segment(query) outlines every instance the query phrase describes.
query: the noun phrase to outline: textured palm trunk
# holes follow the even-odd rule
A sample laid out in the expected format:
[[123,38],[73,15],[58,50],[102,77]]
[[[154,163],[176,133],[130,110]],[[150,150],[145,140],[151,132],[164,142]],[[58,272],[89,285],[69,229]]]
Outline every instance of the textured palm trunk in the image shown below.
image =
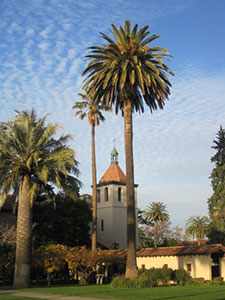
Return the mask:
[[157,248],[157,221],[155,221],[154,224],[154,247]]
[[96,166],[95,147],[95,124],[92,124],[91,126],[91,130],[92,148],[92,252],[95,252],[96,250],[97,238],[97,191]]
[[136,233],[135,206],[134,183],[134,177],[133,154],[133,141],[132,110],[132,106],[131,101],[127,100],[124,103],[124,131],[125,149],[126,171],[126,185],[127,207],[127,253],[126,270],[125,277],[133,279],[137,278],[138,274],[136,259]]
[[14,275],[14,280],[13,284],[14,288],[25,288],[29,287],[30,277],[30,268],[31,246],[31,234],[32,215],[31,204],[28,195],[28,178],[26,175],[20,185],[19,194],[18,208],[17,223],[17,227],[16,250],[16,255]]

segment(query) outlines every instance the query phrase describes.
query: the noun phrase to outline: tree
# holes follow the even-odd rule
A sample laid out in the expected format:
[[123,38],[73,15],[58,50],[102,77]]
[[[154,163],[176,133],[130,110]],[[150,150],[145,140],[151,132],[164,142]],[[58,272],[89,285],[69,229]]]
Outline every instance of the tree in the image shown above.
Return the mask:
[[159,221],[161,223],[167,223],[169,220],[169,215],[166,210],[166,205],[161,202],[152,202],[152,203],[148,205],[147,209],[144,215],[147,220],[151,220],[154,224],[154,246],[156,249],[157,245],[157,236],[158,232],[157,231]]
[[62,193],[58,193],[53,201],[49,199],[40,202],[37,200],[33,208],[33,246],[36,248],[46,244],[61,244],[72,247],[77,246],[86,245],[90,247],[90,228],[89,224],[91,220],[91,210],[88,203],[84,200],[79,199],[75,201],[75,200],[68,197]]
[[211,158],[211,162],[215,164],[210,177],[211,179],[211,183],[213,190],[213,194],[208,200],[208,206],[210,217],[215,229],[224,233],[225,229],[225,131],[221,126],[216,136],[216,140],[213,141],[214,145],[211,147],[217,151]]
[[96,251],[97,235],[97,177],[96,166],[95,143],[95,126],[99,126],[101,121],[103,122],[105,119],[101,111],[102,110],[108,111],[111,109],[108,107],[103,105],[99,105],[94,102],[94,99],[90,92],[88,88],[85,88],[85,94],[78,93],[82,100],[81,102],[76,102],[73,108],[77,110],[74,116],[79,116],[82,121],[86,117],[88,117],[88,122],[91,127],[91,146],[92,168],[92,251],[94,252]]
[[[160,247],[174,246],[178,245],[178,242],[182,240],[182,227],[178,226],[179,225],[171,226],[172,225],[170,221],[169,221],[165,223],[158,223],[157,230],[157,245],[160,245]],[[146,248],[153,247],[154,245],[154,226],[153,222],[151,226],[146,225],[142,225],[139,229],[139,248]]]
[[25,111],[17,112],[15,119],[1,124],[0,125],[0,205],[3,205],[9,191],[14,190],[18,200],[17,229],[16,252],[16,256],[14,276],[14,288],[24,288],[29,286],[30,272],[30,262],[31,242],[32,206],[36,194],[39,190],[44,189],[50,194],[54,195],[54,190],[50,183],[65,191],[71,197],[76,197],[79,189],[80,183],[73,175],[77,176],[79,172],[77,166],[77,162],[75,159],[75,152],[70,148],[66,144],[71,137],[67,135],[61,135],[58,139],[53,138],[60,126],[51,124],[45,125],[46,116],[38,120],[33,110],[29,113]]
[[192,216],[186,221],[185,230],[185,235],[188,237],[197,238],[198,244],[199,245],[201,245],[201,240],[203,240],[207,232],[209,221],[208,217],[204,216]]
[[137,23],[131,31],[130,21],[125,21],[125,28],[112,26],[113,39],[101,32],[101,36],[107,43],[102,46],[89,47],[90,53],[85,57],[91,60],[83,72],[86,77],[86,82],[84,86],[90,86],[90,90],[93,95],[95,103],[100,103],[111,107],[115,106],[115,112],[121,111],[124,118],[124,131],[125,149],[126,171],[127,209],[127,251],[128,251],[125,276],[128,278],[136,278],[138,274],[136,260],[136,243],[134,181],[133,148],[133,128],[132,113],[135,111],[144,112],[144,101],[152,112],[158,108],[162,109],[164,105],[164,100],[170,95],[170,83],[165,73],[173,74],[167,66],[161,61],[168,56],[168,50],[160,47],[149,47],[149,43],[157,39],[160,35],[153,35],[149,37],[148,25],[138,30]]

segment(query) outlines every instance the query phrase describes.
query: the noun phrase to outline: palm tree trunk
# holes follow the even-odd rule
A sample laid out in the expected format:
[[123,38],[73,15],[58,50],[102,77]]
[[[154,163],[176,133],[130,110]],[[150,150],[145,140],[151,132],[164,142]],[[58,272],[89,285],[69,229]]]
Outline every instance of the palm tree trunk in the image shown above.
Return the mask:
[[91,130],[92,148],[92,252],[95,252],[96,250],[97,238],[97,191],[96,166],[95,147],[95,124],[92,124],[91,126]]
[[14,275],[14,280],[13,284],[14,288],[25,288],[29,287],[30,277],[30,268],[31,246],[31,238],[32,232],[31,234],[32,215],[31,204],[30,200],[28,196],[28,178],[29,177],[25,176],[22,181],[20,186],[19,193],[18,209],[17,222],[17,228],[16,251],[16,255]]
[[154,221],[154,248],[157,248],[157,221]]
[[135,213],[136,207],[135,207],[134,184],[134,178],[133,155],[133,139],[132,116],[132,104],[130,100],[124,100],[124,131],[125,149],[126,171],[126,184],[127,206],[127,253],[126,270],[125,277],[133,279],[137,278],[138,274],[136,259],[136,226]]

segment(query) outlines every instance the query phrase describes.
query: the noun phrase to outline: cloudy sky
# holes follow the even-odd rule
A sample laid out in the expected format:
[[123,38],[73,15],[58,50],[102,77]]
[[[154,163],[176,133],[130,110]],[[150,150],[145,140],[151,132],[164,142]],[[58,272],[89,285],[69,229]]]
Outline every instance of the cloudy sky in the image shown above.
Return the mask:
[[[173,225],[183,225],[191,215],[207,215],[207,200],[212,193],[209,176],[213,167],[209,159],[213,154],[212,144],[220,125],[225,126],[225,0],[102,0],[0,0],[0,121],[6,121],[15,115],[14,110],[28,110],[34,107],[39,117],[49,113],[48,121],[56,122],[63,125],[65,133],[74,135],[74,142],[70,145],[75,149],[80,166],[80,178],[83,183],[82,192],[91,193],[90,129],[87,122],[75,118],[72,106],[79,99],[77,95],[81,91],[83,79],[80,75],[87,62],[83,59],[88,46],[103,43],[98,32],[103,32],[110,36],[110,24],[123,24],[126,19],[139,26],[150,25],[151,34],[160,34],[160,38],[155,41],[153,45],[166,47],[174,57],[167,63],[175,73],[175,77],[171,79],[172,85],[171,96],[163,111],[157,111],[152,114],[146,109],[144,114],[134,116],[134,138],[135,182],[139,184],[138,195],[138,206],[144,210],[151,201],[161,201],[165,203],[170,214]],[[105,122],[96,131],[98,180],[110,164],[110,155],[115,137],[120,166],[124,171],[123,120],[120,115],[107,114]]]

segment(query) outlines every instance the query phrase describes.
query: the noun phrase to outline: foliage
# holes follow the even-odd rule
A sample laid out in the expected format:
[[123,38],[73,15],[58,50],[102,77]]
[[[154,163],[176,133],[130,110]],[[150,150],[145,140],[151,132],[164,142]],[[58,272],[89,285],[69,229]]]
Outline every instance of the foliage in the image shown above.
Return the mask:
[[[157,245],[161,245],[159,246],[162,247],[176,246],[181,239],[182,241],[182,227],[178,226],[179,225],[171,226],[171,221],[164,223],[159,223],[157,227]],[[151,227],[143,225],[144,226],[139,227],[139,248],[146,248],[153,247],[154,245],[153,236],[154,238],[154,229]]]
[[178,285],[185,285],[188,280],[190,280],[190,276],[188,272],[186,270],[182,269],[177,269],[179,270],[175,270],[174,273],[173,278],[175,282],[177,282]]
[[15,257],[15,247],[11,246],[13,245],[1,243],[0,246],[0,278],[4,281],[12,281],[14,267]]
[[198,241],[198,245],[202,244],[201,243],[201,239],[202,241],[207,233],[209,222],[209,221],[208,217],[204,216],[192,216],[186,221],[185,230],[185,234],[187,237],[191,237],[195,238],[196,237]]
[[221,244],[225,246],[225,232],[222,230],[218,229],[217,225],[212,221],[211,222],[209,225],[207,235],[208,238],[210,243],[213,244]]
[[158,223],[167,223],[169,220],[169,215],[166,210],[166,205],[161,202],[152,202],[152,203],[148,205],[147,209],[144,214],[144,218],[149,222],[152,221],[154,225],[154,247],[157,247],[158,233]]
[[198,280],[194,279],[191,279],[185,282],[185,286],[200,286],[204,284],[204,283]]
[[86,248],[86,246],[81,246],[83,247],[76,247],[72,248],[67,252],[66,259],[71,274],[75,277],[79,276],[80,280],[81,285],[82,284],[86,284],[92,272],[96,271],[97,266],[99,259],[100,254],[101,256],[101,250],[96,248],[96,252],[92,252],[92,251]]
[[66,257],[68,249],[66,246],[62,245],[55,245],[51,245],[43,246],[38,249],[34,251],[32,258],[33,266],[36,270],[40,269],[44,269],[45,272],[47,276],[48,281],[48,285],[50,285],[53,274],[61,271],[65,271],[66,267]]
[[102,46],[96,46],[90,47],[90,54],[85,56],[91,60],[82,75],[87,75],[85,87],[89,86],[94,98],[97,103],[100,102],[110,106],[115,103],[116,112],[123,107],[124,99],[130,99],[134,110],[142,112],[144,111],[142,96],[151,111],[158,108],[163,108],[163,100],[168,97],[171,85],[166,75],[166,72],[173,74],[173,72],[161,61],[169,56],[168,50],[161,47],[150,47],[148,44],[161,36],[155,34],[147,38],[149,33],[147,25],[139,30],[137,24],[131,29],[130,22],[126,20],[124,28],[112,25],[113,39],[102,33],[101,36],[108,43]]
[[49,200],[38,202],[38,200],[34,206],[33,213],[33,246],[37,248],[45,244],[62,244],[68,246],[78,246],[85,245],[90,246],[90,237],[89,232],[90,230],[89,223],[91,220],[91,212],[89,204],[84,200],[79,200],[75,201],[72,199],[61,193],[58,193],[55,198],[55,201]]
[[128,278],[126,278],[123,276],[117,276],[113,278],[111,282],[111,286],[114,288],[136,288],[138,286],[138,282],[137,280],[133,280]]
[[5,244],[15,246],[16,242],[16,226],[12,224],[6,224],[2,222],[0,224],[0,245],[4,245]]
[[63,189],[73,198],[77,196],[78,189],[80,185],[79,180],[69,174],[77,176],[79,172],[77,167],[78,163],[75,159],[75,152],[65,144],[72,138],[68,135],[61,135],[57,140],[53,137],[59,128],[59,125],[48,124],[47,126],[44,125],[46,118],[37,119],[34,110],[29,113],[25,111],[17,112],[16,119],[0,124],[1,129],[0,140],[0,184],[1,188],[0,199],[0,205],[4,205],[3,204],[9,191],[13,189],[16,195],[18,192],[18,187],[25,176],[28,176],[29,196],[32,203],[35,198],[35,196],[41,187],[51,194],[53,190],[49,183],[50,182]]
[[211,162],[215,164],[210,176],[213,192],[212,196],[208,200],[208,207],[211,220],[214,225],[213,227],[219,231],[219,232],[224,233],[225,231],[225,131],[221,126],[216,136],[216,140],[214,140],[212,148],[216,150],[216,152],[211,158]]

